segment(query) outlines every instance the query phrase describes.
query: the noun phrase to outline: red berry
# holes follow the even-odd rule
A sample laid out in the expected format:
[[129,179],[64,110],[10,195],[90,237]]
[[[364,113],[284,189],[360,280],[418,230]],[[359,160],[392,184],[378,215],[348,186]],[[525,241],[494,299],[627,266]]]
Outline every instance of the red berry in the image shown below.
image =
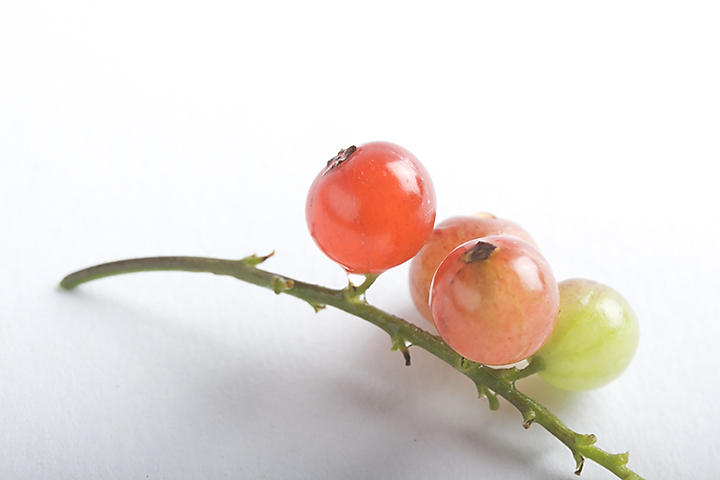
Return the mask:
[[438,224],[421,250],[411,261],[409,269],[410,290],[412,299],[418,310],[428,321],[432,322],[432,318],[428,304],[431,282],[434,274],[443,259],[455,248],[467,241],[478,238],[494,235],[505,235],[519,238],[536,247],[534,240],[522,227],[508,220],[497,218],[488,213],[479,213],[471,216],[459,216],[450,218]]
[[317,176],[310,189],[306,204],[306,220],[312,237],[323,252],[351,273],[376,274],[398,265],[410,259],[421,249],[431,232],[434,224],[436,204],[435,194],[428,172],[411,152],[397,145],[386,142],[372,142],[340,151]]
[[443,260],[434,276],[431,290],[430,307],[435,325],[442,338],[459,354],[473,361],[490,365],[507,365],[527,359],[543,345],[551,333],[558,314],[559,302],[558,286],[548,263],[534,247],[520,239],[507,236],[491,236],[469,241],[455,249]]

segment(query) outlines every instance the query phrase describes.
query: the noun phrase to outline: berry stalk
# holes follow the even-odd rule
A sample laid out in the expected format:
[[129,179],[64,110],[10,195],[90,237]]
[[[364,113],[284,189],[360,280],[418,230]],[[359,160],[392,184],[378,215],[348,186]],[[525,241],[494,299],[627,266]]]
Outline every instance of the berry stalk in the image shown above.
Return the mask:
[[585,458],[593,461],[622,479],[642,480],[642,478],[627,467],[628,454],[612,454],[595,446],[596,438],[593,434],[584,435],[573,431],[547,409],[515,388],[515,381],[539,370],[543,366],[538,362],[533,362],[525,369],[494,369],[466,359],[454,351],[440,338],[396,316],[368,304],[365,299],[365,292],[378,276],[370,274],[360,286],[350,285],[343,289],[332,289],[299,281],[256,267],[271,255],[260,257],[254,255],[240,260],[228,260],[200,257],[151,257],[126,260],[98,265],[70,274],[61,281],[60,287],[69,290],[89,281],[120,274],[149,271],[177,271],[204,272],[235,277],[239,280],[272,290],[277,294],[284,293],[304,300],[317,310],[331,306],[366,320],[390,334],[393,350],[398,350],[403,354],[406,364],[410,364],[409,346],[417,346],[431,353],[471,379],[476,385],[480,396],[487,396],[492,409],[498,409],[497,395],[503,397],[521,413],[524,427],[528,428],[534,423],[539,424],[569,448],[576,462],[575,474],[580,475]]

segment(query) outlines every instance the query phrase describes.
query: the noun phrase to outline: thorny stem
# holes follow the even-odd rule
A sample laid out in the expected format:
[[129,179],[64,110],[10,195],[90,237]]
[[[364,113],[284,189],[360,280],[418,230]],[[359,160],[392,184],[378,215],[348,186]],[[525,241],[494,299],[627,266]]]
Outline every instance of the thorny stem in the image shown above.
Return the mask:
[[364,293],[378,276],[370,276],[359,286],[350,285],[343,289],[332,289],[299,281],[256,268],[271,255],[260,257],[254,255],[240,260],[228,260],[199,257],[154,257],[134,259],[102,264],[73,273],[62,280],[60,287],[68,290],[88,281],[119,274],[148,271],[178,271],[205,272],[228,276],[272,290],[277,294],[283,293],[302,299],[318,311],[328,305],[364,319],[377,326],[390,335],[393,349],[402,351],[406,364],[410,364],[409,346],[414,345],[420,347],[447,363],[468,377],[476,384],[480,396],[487,396],[492,409],[498,409],[497,395],[501,396],[518,409],[522,416],[524,428],[528,428],[534,423],[539,424],[569,448],[576,462],[576,474],[580,474],[585,458],[590,459],[622,479],[642,480],[642,478],[627,467],[628,454],[612,454],[595,446],[596,438],[593,434],[579,434],[570,429],[551,412],[531,398],[516,390],[515,381],[538,371],[542,366],[533,360],[526,368],[495,369],[468,360],[456,353],[440,338],[396,316],[376,308],[365,301]]

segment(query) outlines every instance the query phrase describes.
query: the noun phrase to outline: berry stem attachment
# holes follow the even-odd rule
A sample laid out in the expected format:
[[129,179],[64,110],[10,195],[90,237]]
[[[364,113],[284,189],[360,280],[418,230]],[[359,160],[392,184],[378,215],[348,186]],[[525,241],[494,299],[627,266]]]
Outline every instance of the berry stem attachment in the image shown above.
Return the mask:
[[541,360],[537,358],[532,358],[528,364],[528,365],[523,368],[514,367],[502,369],[495,369],[505,380],[514,384],[517,380],[528,377],[543,370],[543,365]]
[[345,290],[349,299],[360,299],[374,282],[376,281],[380,274],[366,274],[364,280],[361,284],[356,286],[350,282],[348,286]]
[[539,424],[569,448],[576,461],[576,473],[579,474],[585,459],[592,460],[622,479],[642,480],[642,478],[627,467],[628,454],[612,454],[595,446],[595,436],[579,434],[570,429],[552,413],[534,400],[520,392],[515,386],[515,381],[541,368],[541,364],[532,362],[524,369],[494,369],[466,359],[454,351],[440,338],[396,316],[368,304],[363,295],[378,276],[370,274],[359,287],[351,286],[344,289],[332,289],[299,281],[258,268],[270,255],[263,257],[253,255],[240,260],[228,260],[200,257],[150,257],[126,260],[98,265],[70,274],[61,281],[60,287],[69,290],[89,281],[121,274],[151,271],[177,271],[204,272],[234,277],[242,281],[269,289],[278,294],[286,294],[302,299],[318,310],[328,305],[364,319],[377,326],[390,335],[394,349],[401,350],[407,364],[409,364],[408,346],[415,345],[431,353],[468,377],[476,384],[479,393],[487,397],[494,410],[498,405],[496,395],[504,398],[522,414],[523,424],[527,429],[532,424]]

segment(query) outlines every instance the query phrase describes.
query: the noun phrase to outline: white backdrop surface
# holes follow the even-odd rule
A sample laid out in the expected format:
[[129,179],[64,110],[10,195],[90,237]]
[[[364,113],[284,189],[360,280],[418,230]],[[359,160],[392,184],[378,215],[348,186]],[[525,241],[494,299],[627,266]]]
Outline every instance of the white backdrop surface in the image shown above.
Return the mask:
[[[0,477],[4,479],[136,478],[409,479],[455,478],[572,479],[574,463],[568,450],[539,426],[524,431],[519,414],[506,402],[494,413],[461,375],[423,351],[412,349],[413,365],[408,369],[383,332],[363,321],[329,309],[317,314],[302,302],[229,279],[206,274],[146,273],[100,280],[66,293],[56,286],[64,274],[93,264],[137,256],[190,255],[236,258],[276,251],[266,268],[303,280],[341,288],[346,275],[317,250],[305,228],[303,201],[313,177],[340,148],[373,140],[394,141],[415,153],[432,174],[438,197],[438,219],[485,210],[520,223],[535,237],[559,279],[585,276],[613,286],[632,303],[641,321],[641,344],[632,366],[618,381],[597,391],[568,394],[530,378],[518,384],[577,431],[596,433],[601,447],[614,452],[630,451],[630,466],[646,478],[720,478],[714,403],[720,391],[716,352],[720,339],[720,199],[717,166],[720,155],[720,8],[713,2],[444,2],[198,2],[140,1],[108,2],[0,1]],[[383,275],[368,293],[369,301],[429,329],[410,304],[404,265]],[[615,477],[589,462],[582,478],[606,479]]]

